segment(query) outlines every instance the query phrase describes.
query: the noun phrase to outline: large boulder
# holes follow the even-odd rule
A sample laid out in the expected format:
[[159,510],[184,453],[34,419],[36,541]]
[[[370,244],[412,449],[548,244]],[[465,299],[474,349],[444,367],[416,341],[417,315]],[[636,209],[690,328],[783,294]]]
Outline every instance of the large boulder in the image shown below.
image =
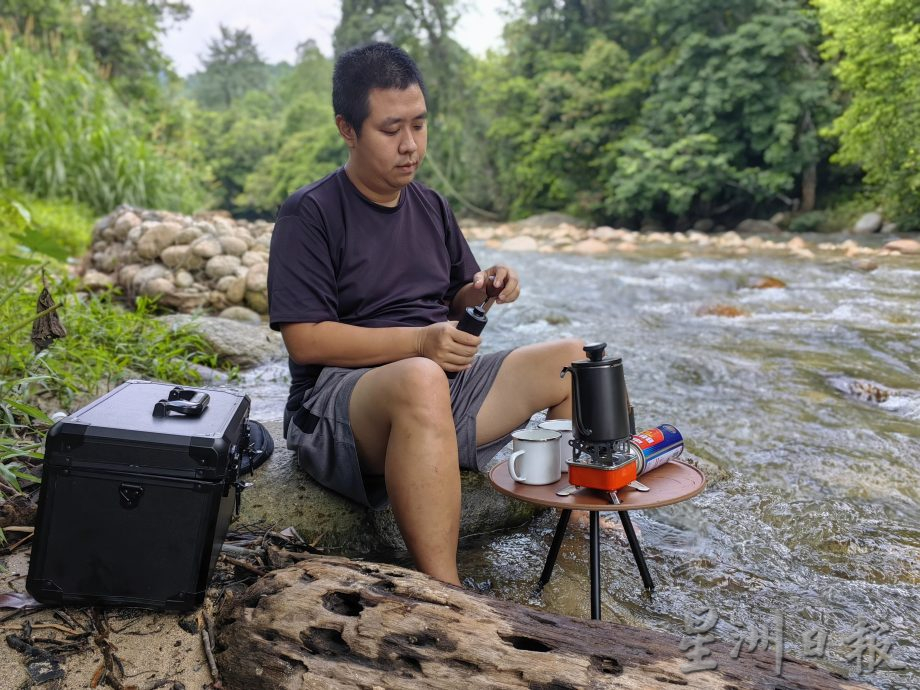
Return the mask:
[[862,215],[856,222],[853,227],[853,232],[857,234],[870,234],[878,232],[882,228],[883,220],[882,215],[876,212],[871,212]]
[[243,368],[248,368],[287,356],[280,334],[269,329],[267,325],[255,325],[225,318],[184,314],[171,314],[158,318],[174,328],[190,328],[203,337],[217,352],[219,357]]
[[[355,503],[321,486],[298,467],[292,452],[286,449],[280,420],[263,422],[275,441],[275,451],[272,457],[245,480],[254,484],[243,492],[241,519],[245,522],[261,521],[282,527],[293,526],[305,540],[320,547],[357,554],[388,548],[405,548],[391,509],[375,511]],[[462,536],[523,524],[539,510],[536,506],[508,498],[493,489],[486,475],[473,472],[461,472],[462,503],[460,532]],[[506,448],[493,460],[493,464],[507,458],[510,451]]]

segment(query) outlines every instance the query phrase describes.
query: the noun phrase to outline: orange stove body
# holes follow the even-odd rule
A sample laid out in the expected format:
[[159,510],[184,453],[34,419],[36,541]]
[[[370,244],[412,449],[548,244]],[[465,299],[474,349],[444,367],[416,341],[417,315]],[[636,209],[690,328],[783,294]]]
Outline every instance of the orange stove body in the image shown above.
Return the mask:
[[609,466],[572,461],[568,461],[569,475],[569,483],[575,486],[596,489],[609,492],[618,490],[626,486],[631,482],[637,479],[638,461],[631,458],[627,463],[616,466]]

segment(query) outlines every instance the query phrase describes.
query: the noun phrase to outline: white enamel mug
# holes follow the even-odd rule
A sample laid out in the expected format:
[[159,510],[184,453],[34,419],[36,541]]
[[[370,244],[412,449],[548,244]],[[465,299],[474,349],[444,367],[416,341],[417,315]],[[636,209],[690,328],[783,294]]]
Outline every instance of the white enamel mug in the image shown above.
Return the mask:
[[512,452],[508,462],[509,473],[516,482],[532,485],[542,485],[556,483],[561,477],[559,465],[558,445],[561,434],[557,431],[539,429],[521,429],[512,433]]
[[567,461],[573,457],[573,449],[569,442],[573,437],[572,430],[572,421],[569,419],[555,419],[553,420],[547,420],[539,424],[539,428],[559,432],[561,436],[558,442],[559,461],[561,473],[568,473],[568,468]]

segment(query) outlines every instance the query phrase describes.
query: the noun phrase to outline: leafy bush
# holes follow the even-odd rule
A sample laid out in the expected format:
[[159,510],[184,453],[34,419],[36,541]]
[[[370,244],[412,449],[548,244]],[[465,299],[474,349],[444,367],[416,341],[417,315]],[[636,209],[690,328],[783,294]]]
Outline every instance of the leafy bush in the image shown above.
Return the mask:
[[139,116],[120,101],[109,84],[85,64],[78,51],[39,45],[38,41],[0,29],[0,156],[0,187],[15,186],[40,197],[63,198],[85,203],[96,212],[105,213],[121,203],[190,211],[197,208],[205,196],[197,175],[185,164],[157,146]]
[[[22,481],[37,481],[30,467],[41,459],[42,438],[52,422],[47,413],[57,410],[73,410],[130,377],[150,378],[185,385],[199,384],[202,378],[195,364],[219,367],[216,354],[205,340],[189,329],[175,329],[152,318],[156,309],[155,301],[141,297],[132,310],[123,308],[115,291],[97,295],[79,293],[63,266],[48,256],[67,255],[70,250],[54,243],[54,237],[43,236],[33,221],[36,216],[47,220],[46,229],[64,221],[73,206],[42,203],[34,213],[24,201],[7,192],[0,195],[0,248],[6,251],[0,258],[0,362],[0,503],[10,494],[23,491]],[[36,301],[44,282],[58,303],[56,310],[68,334],[37,353],[29,336],[36,313]],[[89,232],[89,220],[79,221],[70,238],[86,236]]]
[[817,232],[826,228],[827,224],[827,213],[823,211],[811,211],[799,215],[792,219],[788,230],[794,233],[804,233]]

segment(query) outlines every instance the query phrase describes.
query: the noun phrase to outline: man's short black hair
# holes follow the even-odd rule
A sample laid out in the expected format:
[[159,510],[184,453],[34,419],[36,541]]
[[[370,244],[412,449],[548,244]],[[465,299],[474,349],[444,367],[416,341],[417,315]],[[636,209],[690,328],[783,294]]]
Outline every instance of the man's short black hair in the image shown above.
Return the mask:
[[427,103],[427,93],[420,70],[410,56],[397,46],[382,41],[347,50],[336,61],[333,73],[333,107],[336,115],[340,115],[359,135],[362,126],[369,114],[369,93],[371,89],[406,89],[417,84],[420,88]]

